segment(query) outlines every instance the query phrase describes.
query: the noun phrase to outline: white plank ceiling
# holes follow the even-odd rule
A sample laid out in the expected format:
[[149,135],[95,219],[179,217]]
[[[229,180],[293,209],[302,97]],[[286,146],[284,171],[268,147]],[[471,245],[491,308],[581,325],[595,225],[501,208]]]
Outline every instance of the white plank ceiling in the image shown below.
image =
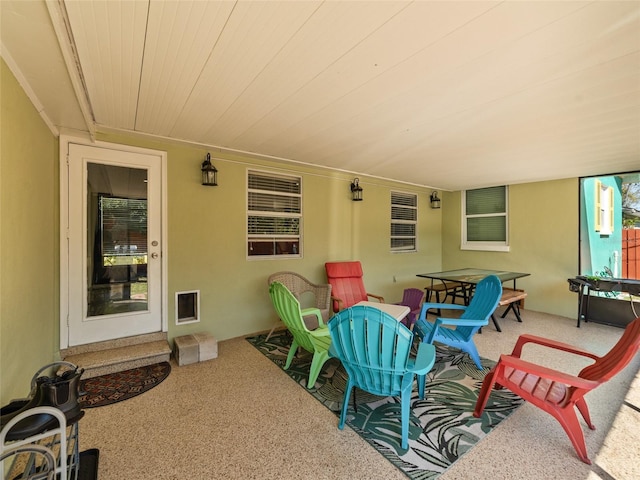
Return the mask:
[[[523,2],[447,1],[79,1],[2,1],[2,56],[40,104],[44,116],[58,129],[71,128],[95,132],[121,130],[193,142],[209,147],[252,153],[449,190],[640,170],[640,2],[527,1]],[[73,46],[76,57],[65,71],[62,52]]]

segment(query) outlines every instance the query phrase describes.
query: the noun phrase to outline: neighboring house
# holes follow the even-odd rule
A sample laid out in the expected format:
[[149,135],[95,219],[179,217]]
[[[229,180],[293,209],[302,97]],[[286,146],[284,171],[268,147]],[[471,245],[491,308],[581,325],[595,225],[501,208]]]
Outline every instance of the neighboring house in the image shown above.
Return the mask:
[[622,204],[621,195],[622,177],[612,176],[593,177],[584,179],[582,183],[581,193],[580,252],[581,257],[580,266],[580,274],[585,275],[621,277],[622,237]]
[[629,227],[629,219],[636,218],[640,224],[640,213],[633,208],[623,206],[625,202],[622,192],[629,191],[629,184],[636,184],[640,173],[627,173],[623,174],[584,178],[581,182],[580,197],[580,274],[607,277],[640,279],[640,261],[637,257],[638,234]]
[[632,279],[624,281],[600,281],[595,288],[591,290],[588,309],[589,320],[620,326],[624,326],[636,316],[633,306],[636,302],[629,303],[637,293],[637,279],[640,279],[640,262],[636,260],[636,249],[640,239],[635,230],[623,226],[623,185],[636,180],[638,173],[583,178],[581,182],[580,199],[580,275],[604,278],[606,277]]

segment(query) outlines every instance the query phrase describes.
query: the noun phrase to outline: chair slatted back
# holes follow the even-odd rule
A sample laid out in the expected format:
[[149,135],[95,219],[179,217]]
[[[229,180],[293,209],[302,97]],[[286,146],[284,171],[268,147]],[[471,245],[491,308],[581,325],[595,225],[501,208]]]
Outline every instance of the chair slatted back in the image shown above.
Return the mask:
[[[349,262],[326,262],[325,266],[328,282],[332,287],[332,296],[340,298],[343,302],[342,309],[350,307],[361,301],[366,301],[368,297],[363,281],[363,271],[360,261],[351,261]],[[338,302],[334,302],[334,312],[340,308]]]
[[363,306],[355,306],[338,312],[328,323],[332,340],[332,348],[336,357],[340,359],[350,378],[354,380],[355,386],[377,395],[392,396],[400,394],[403,380],[407,372],[407,367],[413,336],[410,330],[391,316],[376,308]]
[[621,337],[608,353],[601,357],[592,364],[586,367],[579,373],[579,377],[603,383],[607,381],[620,371],[631,361],[640,348],[640,316],[628,324]]
[[424,296],[424,292],[420,289],[416,288],[406,288],[403,292],[403,298],[400,304],[403,305],[408,306],[412,311],[420,309],[422,300]]
[[295,297],[291,291],[289,291],[285,285],[279,282],[272,282],[269,287],[269,293],[276,312],[301,347],[310,352],[314,352],[314,347],[310,339],[309,332],[303,320],[299,302]]
[[403,300],[397,304],[406,306],[410,308],[410,311],[402,321],[404,325],[410,328],[415,322],[420,312],[422,301],[425,294],[421,289],[415,288],[406,288],[403,292]]
[[494,275],[489,275],[481,280],[477,285],[473,296],[467,308],[459,318],[466,319],[477,320],[482,322],[475,326],[459,326],[455,329],[464,337],[469,339],[483,326],[487,325],[492,314],[498,306],[502,293],[502,286],[498,277]]

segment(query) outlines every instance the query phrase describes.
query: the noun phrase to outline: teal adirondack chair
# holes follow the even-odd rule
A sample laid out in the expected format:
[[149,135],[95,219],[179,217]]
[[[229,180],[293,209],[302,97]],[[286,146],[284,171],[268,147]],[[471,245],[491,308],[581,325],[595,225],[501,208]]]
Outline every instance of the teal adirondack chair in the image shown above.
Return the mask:
[[[309,308],[301,310],[300,303],[290,291],[281,283],[276,281],[270,284],[269,291],[272,302],[278,315],[292,335],[293,339],[284,369],[288,369],[299,347],[313,353],[313,357],[307,384],[307,388],[313,387],[324,364],[329,358],[328,352],[331,342],[329,331],[323,321],[321,311],[316,308]],[[303,316],[316,315],[318,322],[318,327],[314,330],[310,330],[306,327]]]
[[424,399],[426,376],[435,363],[435,349],[433,345],[420,343],[416,358],[410,358],[413,334],[407,327],[388,314],[376,308],[364,306],[354,306],[338,312],[328,323],[332,341],[330,350],[331,356],[340,359],[348,376],[338,428],[342,430],[345,423],[349,400],[353,387],[357,387],[375,395],[386,396],[401,396],[401,421],[402,449],[408,449],[409,413],[414,376],[418,377],[419,398]]
[[[419,318],[414,326],[413,332],[424,342],[431,344],[435,341],[457,348],[468,353],[473,360],[478,369],[483,370],[478,352],[472,337],[477,333],[480,328],[487,325],[492,314],[498,306],[502,293],[502,287],[499,278],[494,275],[489,275],[481,280],[477,285],[473,296],[468,306],[456,304],[440,303],[424,303]],[[433,324],[426,319],[428,309],[457,310],[463,310],[462,315],[458,318],[437,317]],[[443,325],[452,326],[456,328],[443,327]]]

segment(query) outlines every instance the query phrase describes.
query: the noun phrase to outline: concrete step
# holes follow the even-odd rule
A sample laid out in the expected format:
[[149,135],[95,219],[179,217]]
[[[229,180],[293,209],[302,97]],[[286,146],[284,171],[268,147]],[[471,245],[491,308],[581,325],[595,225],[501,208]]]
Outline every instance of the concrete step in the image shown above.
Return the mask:
[[84,379],[157,363],[170,360],[171,350],[165,333],[131,337],[110,341],[84,345],[63,350],[61,354],[62,359],[84,368],[85,372],[82,377]]

